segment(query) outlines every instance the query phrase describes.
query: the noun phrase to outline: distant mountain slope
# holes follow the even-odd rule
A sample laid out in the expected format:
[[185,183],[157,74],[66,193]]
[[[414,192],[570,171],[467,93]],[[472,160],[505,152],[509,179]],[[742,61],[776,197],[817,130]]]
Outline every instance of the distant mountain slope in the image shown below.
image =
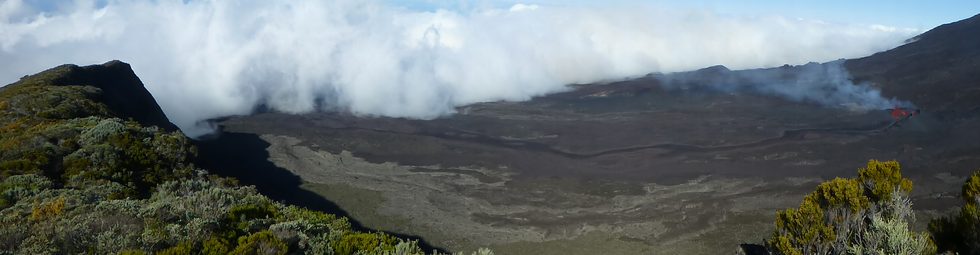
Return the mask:
[[845,65],[857,81],[870,81],[882,89],[884,94],[910,100],[926,110],[949,112],[968,112],[980,109],[980,14],[967,19],[939,26],[912,39],[907,44],[863,58],[848,60]]

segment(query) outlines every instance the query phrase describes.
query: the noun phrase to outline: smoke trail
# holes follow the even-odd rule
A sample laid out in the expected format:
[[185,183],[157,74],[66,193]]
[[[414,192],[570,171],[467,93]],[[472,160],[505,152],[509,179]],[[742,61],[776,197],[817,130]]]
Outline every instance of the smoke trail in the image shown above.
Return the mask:
[[887,109],[894,107],[914,107],[910,102],[882,96],[880,91],[869,84],[863,83],[855,84],[843,64],[844,60],[839,60],[821,64],[813,63],[797,66],[783,66],[778,68],[732,71],[722,66],[716,66],[695,71],[656,76],[669,89],[689,89],[706,88],[712,90],[733,93],[754,93],[778,96],[793,101],[819,104],[824,106],[859,111]]
[[41,7],[21,0],[0,1],[0,83],[13,82],[17,77],[63,63],[91,64],[117,58],[130,63],[172,120],[192,136],[209,131],[196,124],[202,119],[248,113],[260,104],[283,112],[298,113],[325,109],[349,111],[356,114],[420,118],[432,118],[452,113],[455,106],[484,101],[521,100],[566,89],[564,85],[640,75],[651,72],[675,72],[721,64],[734,68],[765,67],[862,56],[898,45],[915,31],[774,17],[734,17],[704,11],[663,9],[655,6],[594,7],[517,5],[498,9],[415,11],[371,1],[198,1],[192,0],[55,2],[56,6]]

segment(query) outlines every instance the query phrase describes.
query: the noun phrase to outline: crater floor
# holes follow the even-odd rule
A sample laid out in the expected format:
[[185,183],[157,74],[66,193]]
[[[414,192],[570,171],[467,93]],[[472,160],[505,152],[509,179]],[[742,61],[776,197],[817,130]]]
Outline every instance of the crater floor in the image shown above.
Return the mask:
[[[220,123],[224,132],[253,134],[264,141],[269,162],[302,178],[301,188],[330,200],[366,227],[420,236],[433,245],[457,252],[487,246],[503,254],[716,254],[733,252],[739,243],[760,242],[770,234],[775,210],[797,206],[803,195],[812,190],[818,182],[838,176],[851,176],[870,159],[900,160],[904,173],[914,180],[913,202],[922,215],[916,223],[920,229],[933,216],[955,205],[962,180],[980,164],[980,121],[974,118],[946,118],[927,112],[889,129],[891,118],[885,110],[857,111],[829,108],[759,95],[661,89],[656,79],[641,79],[603,85],[591,85],[525,102],[494,102],[460,107],[455,115],[433,120],[361,117],[335,113],[295,115],[268,113],[226,119]],[[234,136],[224,136],[208,143],[222,143]]]

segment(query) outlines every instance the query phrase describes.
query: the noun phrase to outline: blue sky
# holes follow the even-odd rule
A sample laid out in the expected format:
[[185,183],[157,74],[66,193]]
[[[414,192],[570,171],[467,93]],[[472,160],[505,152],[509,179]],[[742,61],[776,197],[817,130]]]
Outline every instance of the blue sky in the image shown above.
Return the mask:
[[[560,6],[568,5],[581,6],[618,5],[626,6],[639,4],[702,10],[711,10],[723,14],[746,15],[776,15],[795,18],[815,19],[831,22],[874,24],[927,30],[939,25],[964,19],[980,13],[980,0],[937,0],[933,1],[915,0],[893,0],[881,1],[861,0],[857,1],[851,0],[709,0],[603,0],[423,0],[381,0],[411,9],[429,11],[439,9],[461,10],[484,7],[492,7],[505,8],[518,3],[547,6],[551,5]],[[53,1],[41,0],[25,0],[35,6],[49,7],[57,3]],[[107,0],[94,0],[99,3]]]
[[408,8],[424,10],[445,9],[461,9],[480,7],[505,7],[518,3],[544,5],[634,5],[639,4],[705,10],[712,10],[718,13],[740,15],[777,15],[796,18],[814,19],[832,22],[875,24],[927,30],[939,25],[964,19],[980,13],[980,0],[944,0],[932,1],[910,0],[868,1],[838,0],[787,0],[783,1],[765,0],[675,0],[653,1],[612,0],[602,1],[574,0],[534,0],[516,1],[512,0],[478,1],[443,0],[385,0]]

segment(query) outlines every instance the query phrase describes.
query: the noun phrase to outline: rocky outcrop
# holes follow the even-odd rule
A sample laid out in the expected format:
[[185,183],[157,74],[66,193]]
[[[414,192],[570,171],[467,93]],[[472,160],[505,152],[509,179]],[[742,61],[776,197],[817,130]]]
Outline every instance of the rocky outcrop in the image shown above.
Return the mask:
[[72,86],[76,85],[96,87],[100,90],[95,96],[94,100],[105,104],[114,116],[125,119],[131,119],[148,126],[157,126],[168,131],[177,131],[177,127],[171,123],[152,95],[147,91],[144,85],[128,64],[117,60],[113,60],[100,65],[80,66],[68,64],[59,66],[33,75],[26,76],[19,81],[7,86],[43,86],[47,85],[64,86]]

